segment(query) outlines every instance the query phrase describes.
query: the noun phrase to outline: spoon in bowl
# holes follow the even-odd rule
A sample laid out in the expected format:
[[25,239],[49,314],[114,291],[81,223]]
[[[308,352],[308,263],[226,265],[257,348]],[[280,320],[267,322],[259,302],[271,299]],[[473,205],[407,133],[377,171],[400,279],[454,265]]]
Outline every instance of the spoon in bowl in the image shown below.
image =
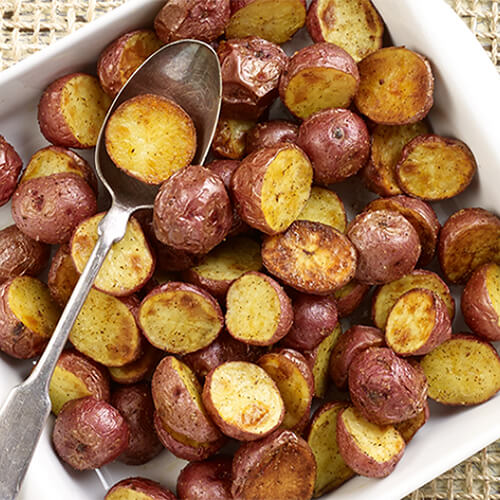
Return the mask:
[[129,176],[115,166],[107,154],[104,142],[104,132],[108,119],[121,103],[139,94],[157,94],[173,100],[189,114],[195,124],[198,146],[193,164],[203,164],[213,138],[221,106],[222,83],[218,56],[208,44],[194,40],[183,40],[162,47],[145,61],[131,77],[112,103],[101,128],[95,151],[95,164],[98,176],[107,189],[112,199],[111,207],[100,223],[98,230],[99,238],[45,350],[30,376],[10,392],[0,412],[0,499],[5,500],[14,500],[17,496],[28,467],[51,408],[48,390],[53,371],[67,340],[69,334],[97,275],[112,245],[124,237],[128,221],[133,212],[140,209],[152,208],[159,186],[149,185]]

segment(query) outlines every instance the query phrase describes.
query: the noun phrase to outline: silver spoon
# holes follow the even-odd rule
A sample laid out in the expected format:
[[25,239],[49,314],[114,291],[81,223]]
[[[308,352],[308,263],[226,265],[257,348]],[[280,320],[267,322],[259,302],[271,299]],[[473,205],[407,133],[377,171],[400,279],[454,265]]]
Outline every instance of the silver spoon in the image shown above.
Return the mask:
[[99,238],[83,272],[64,310],[47,347],[33,371],[26,381],[12,390],[0,411],[0,500],[15,500],[51,408],[48,390],[51,377],[58,359],[66,343],[70,331],[82,307],[102,264],[112,245],[123,238],[129,218],[135,210],[152,207],[159,186],[147,185],[129,176],[114,166],[104,147],[104,130],[108,119],[119,104],[139,94],[152,93],[168,97],[184,108],[193,120],[197,131],[198,149],[193,163],[200,164],[204,162],[214,135],[221,104],[222,83],[218,58],[213,49],[205,43],[193,40],[183,40],[165,46],[152,55],[132,76],[113,102],[106,116],[98,138],[95,155],[95,163],[98,175],[112,197],[112,206],[99,225]]

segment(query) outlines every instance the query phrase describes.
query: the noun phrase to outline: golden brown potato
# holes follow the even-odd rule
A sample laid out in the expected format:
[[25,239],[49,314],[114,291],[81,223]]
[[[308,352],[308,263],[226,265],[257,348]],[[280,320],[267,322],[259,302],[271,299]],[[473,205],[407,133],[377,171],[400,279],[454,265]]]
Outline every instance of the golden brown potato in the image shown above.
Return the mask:
[[294,54],[280,80],[279,91],[281,99],[287,108],[298,118],[307,119],[313,114],[324,109],[333,108],[348,108],[359,87],[359,73],[356,63],[346,51],[336,45],[328,43],[319,43],[303,48]]
[[367,285],[360,283],[355,279],[353,279],[346,285],[335,291],[333,295],[336,301],[339,319],[350,315],[352,313],[358,308],[371,287]]
[[137,477],[122,480],[113,486],[108,492],[104,500],[137,500],[140,494],[140,500],[177,500],[174,494],[160,485],[160,484],[145,478]]
[[52,299],[47,286],[35,278],[26,276],[12,278],[0,285],[0,350],[11,356],[21,359],[27,359],[37,356],[42,353],[52,334],[60,315],[60,309]]
[[400,125],[414,123],[423,119],[428,113],[433,104],[434,78],[430,64],[426,58],[419,54],[404,47],[385,47],[365,57],[359,64],[360,84],[354,100],[356,106],[359,111],[376,123],[387,125]]
[[267,234],[276,234],[286,230],[299,215],[304,207],[310,194],[313,172],[310,161],[302,150],[293,144],[283,143],[273,147],[259,150],[246,157],[233,175],[231,181],[231,191],[236,203],[237,210],[243,220],[250,226]]
[[231,0],[231,18],[226,30],[226,38],[240,38],[250,36],[257,36],[275,43],[281,44],[287,41],[305,24],[306,16],[306,0]]
[[297,290],[307,293],[322,295],[331,293],[347,284],[354,276],[356,270],[357,260],[356,250],[348,238],[334,228],[317,222],[303,221],[296,221],[283,233],[265,238],[262,248],[262,256],[264,265],[270,273]]
[[398,185],[407,195],[430,201],[437,201],[453,197],[464,191],[471,182],[477,168],[476,160],[469,148],[461,141],[434,135],[424,135],[411,140],[404,148],[395,170]]
[[122,35],[106,47],[100,55],[97,64],[97,71],[100,83],[104,91],[113,99],[139,66],[153,53],[162,46],[162,42],[152,30],[141,29],[129,32]]
[[328,42],[338,45],[348,52],[353,58],[357,62],[381,47],[384,30],[384,24],[370,0],[314,0],[308,10],[306,22],[308,31],[314,42]]
[[400,433],[404,440],[406,444],[410,442],[421,427],[423,427],[429,418],[430,414],[429,406],[427,402],[426,402],[423,410],[419,414],[412,418],[408,420],[398,423],[394,425],[395,429]]
[[311,189],[311,194],[302,211],[297,218],[297,220],[308,220],[314,222],[319,222],[323,224],[329,225],[341,232],[345,232],[347,224],[347,218],[343,202],[336,193],[331,190],[325,188],[313,186]]
[[420,363],[429,384],[429,397],[440,403],[458,406],[470,406],[482,403],[495,395],[500,389],[500,359],[495,349],[490,343],[468,334],[456,334],[424,357]]
[[162,96],[150,94],[142,94],[123,102],[113,113],[106,124],[105,137],[106,150],[116,166],[128,174],[148,184],[159,184],[166,180],[175,172],[189,165],[194,157],[197,145],[196,132],[193,121],[183,109],[172,101]]
[[279,120],[275,120],[258,123],[246,134],[246,147],[245,152],[247,155],[262,148],[271,147],[283,142],[295,143],[298,135],[299,126],[289,121]]
[[0,206],[2,206],[8,202],[17,187],[19,174],[20,174],[23,166],[23,162],[15,150],[13,146],[8,143],[3,136],[0,135]]
[[111,102],[110,98],[100,87],[98,79],[93,76],[83,73],[71,73],[56,80],[44,92],[39,103],[38,112],[38,121],[42,133],[48,141],[58,146],[77,148],[91,148],[96,145],[99,132]]
[[440,234],[438,248],[438,255],[441,268],[446,279],[453,283],[465,283],[474,271],[485,263],[492,262],[500,263],[500,218],[488,211],[480,208],[467,208],[458,211],[451,215],[443,226]]
[[140,325],[145,335],[151,344],[159,349],[176,354],[185,354],[199,350],[209,345],[218,335],[222,329],[224,323],[223,314],[217,301],[206,291],[193,285],[179,282],[168,282],[152,290],[143,300],[140,307],[138,316]]
[[212,144],[213,152],[222,157],[235,160],[241,159],[245,153],[247,132],[248,133],[256,123],[254,121],[234,118],[220,117]]
[[69,246],[65,244],[59,247],[52,259],[50,265],[47,283],[52,297],[63,308],[69,299],[74,288],[79,278],[79,274],[73,262],[70,252]]

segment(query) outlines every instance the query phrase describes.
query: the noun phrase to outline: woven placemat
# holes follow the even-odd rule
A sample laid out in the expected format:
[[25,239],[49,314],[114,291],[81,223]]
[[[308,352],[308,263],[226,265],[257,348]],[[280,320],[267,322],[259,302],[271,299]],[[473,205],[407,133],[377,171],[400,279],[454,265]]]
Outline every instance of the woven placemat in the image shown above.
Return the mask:
[[[110,10],[124,3],[127,0],[0,0],[0,71],[72,32]],[[408,496],[406,500],[500,500],[500,440]],[[446,0],[463,19],[476,36],[490,56],[493,62],[500,72],[500,0]]]

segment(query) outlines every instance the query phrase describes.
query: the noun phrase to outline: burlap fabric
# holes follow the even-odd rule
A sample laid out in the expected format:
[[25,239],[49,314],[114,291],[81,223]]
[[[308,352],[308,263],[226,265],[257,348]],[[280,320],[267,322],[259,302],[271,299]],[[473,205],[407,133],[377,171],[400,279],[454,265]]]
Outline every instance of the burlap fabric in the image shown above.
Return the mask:
[[[0,70],[7,68],[16,62],[39,50],[121,4],[127,0],[0,0]],[[410,495],[406,500],[459,500],[500,499],[500,440]],[[477,37],[500,72],[500,0],[446,0],[462,18]]]

